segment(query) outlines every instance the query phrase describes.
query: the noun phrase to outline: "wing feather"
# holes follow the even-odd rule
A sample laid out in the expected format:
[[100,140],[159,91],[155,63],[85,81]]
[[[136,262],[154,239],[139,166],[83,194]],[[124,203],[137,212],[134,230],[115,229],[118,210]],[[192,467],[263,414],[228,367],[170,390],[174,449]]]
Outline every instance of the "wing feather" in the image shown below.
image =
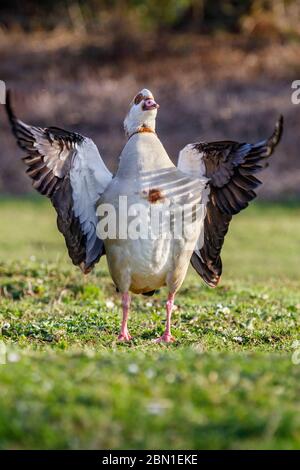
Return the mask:
[[204,234],[202,247],[197,245],[190,262],[196,270],[208,285],[214,287],[218,284],[222,271],[221,251],[228,228],[233,215],[238,213],[248,206],[249,202],[256,197],[255,189],[262,183],[254,176],[268,166],[268,158],[273,152],[280,140],[283,129],[283,119],[281,115],[276,124],[274,132],[270,138],[255,144],[241,143],[230,141],[224,141],[208,143],[202,142],[188,145],[179,153],[178,168],[191,176],[205,176],[209,178],[210,194],[206,209],[206,216],[204,222]]
[[85,272],[89,272],[105,251],[103,241],[98,238],[96,232],[97,219],[96,212],[96,204],[100,196],[105,190],[113,177],[106,167],[93,141],[74,132],[70,132],[56,127],[42,128],[28,125],[16,118],[11,106],[10,95],[8,91],[6,103],[7,113],[19,146],[27,153],[23,160],[27,167],[26,173],[32,180],[33,187],[42,194],[50,198],[57,213],[57,221],[58,229],[64,235],[69,254],[74,264],[79,266]]

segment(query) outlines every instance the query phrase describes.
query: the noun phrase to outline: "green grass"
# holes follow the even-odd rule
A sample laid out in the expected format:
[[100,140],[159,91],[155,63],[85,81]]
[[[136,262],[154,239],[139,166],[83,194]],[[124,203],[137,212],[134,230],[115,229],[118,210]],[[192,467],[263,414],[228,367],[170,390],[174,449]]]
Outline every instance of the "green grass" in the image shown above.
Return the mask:
[[103,259],[91,275],[84,277],[70,262],[65,252],[63,239],[56,229],[54,210],[40,198],[11,199],[3,197],[0,201],[0,340],[7,346],[6,364],[0,365],[0,448],[189,448],[193,449],[266,448],[300,448],[300,365],[293,364],[294,342],[300,339],[300,204],[257,204],[235,217],[223,251],[224,272],[220,286],[214,290],[205,286],[197,275],[191,270],[177,298],[177,309],[174,313],[173,328],[176,343],[169,345],[154,344],[152,340],[163,332],[165,291],[151,298],[134,296],[129,329],[135,340],[128,344],[116,343],[120,320],[119,301]]

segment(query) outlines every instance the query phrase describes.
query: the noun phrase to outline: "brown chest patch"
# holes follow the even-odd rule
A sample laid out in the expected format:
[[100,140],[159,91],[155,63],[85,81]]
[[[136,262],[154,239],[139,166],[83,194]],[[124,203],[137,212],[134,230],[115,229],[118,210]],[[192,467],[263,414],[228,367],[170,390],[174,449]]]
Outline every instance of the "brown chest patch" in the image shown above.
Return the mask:
[[151,203],[155,203],[159,201],[163,201],[165,199],[164,196],[160,190],[156,188],[152,188],[154,189],[150,189],[148,193],[148,201]]

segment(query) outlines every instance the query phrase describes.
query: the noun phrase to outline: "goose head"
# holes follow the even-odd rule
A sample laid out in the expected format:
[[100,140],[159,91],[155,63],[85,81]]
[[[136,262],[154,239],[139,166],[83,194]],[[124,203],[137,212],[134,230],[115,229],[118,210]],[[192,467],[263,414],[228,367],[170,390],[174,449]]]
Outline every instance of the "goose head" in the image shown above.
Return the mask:
[[139,131],[140,129],[145,128],[154,132],[155,132],[155,123],[157,112],[159,106],[154,99],[153,95],[149,89],[143,89],[135,96],[130,105],[129,111],[124,121],[124,127],[126,135],[129,137],[134,133]]

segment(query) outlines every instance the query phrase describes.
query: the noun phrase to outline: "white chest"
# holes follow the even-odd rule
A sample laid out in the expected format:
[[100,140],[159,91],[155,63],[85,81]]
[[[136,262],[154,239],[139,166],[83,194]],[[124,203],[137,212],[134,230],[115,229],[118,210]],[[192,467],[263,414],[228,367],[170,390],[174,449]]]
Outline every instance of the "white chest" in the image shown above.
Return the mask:
[[129,283],[133,291],[145,291],[158,288],[166,284],[169,274],[180,267],[179,271],[185,272],[202,227],[206,208],[201,204],[202,196],[207,181],[187,177],[174,166],[166,153],[160,159],[161,144],[150,140],[141,149],[139,145],[133,146],[131,152],[127,152],[126,159],[123,155],[118,173],[103,197],[102,202],[111,204],[115,212],[116,232],[104,240],[109,267],[113,278],[118,286],[122,283]]

